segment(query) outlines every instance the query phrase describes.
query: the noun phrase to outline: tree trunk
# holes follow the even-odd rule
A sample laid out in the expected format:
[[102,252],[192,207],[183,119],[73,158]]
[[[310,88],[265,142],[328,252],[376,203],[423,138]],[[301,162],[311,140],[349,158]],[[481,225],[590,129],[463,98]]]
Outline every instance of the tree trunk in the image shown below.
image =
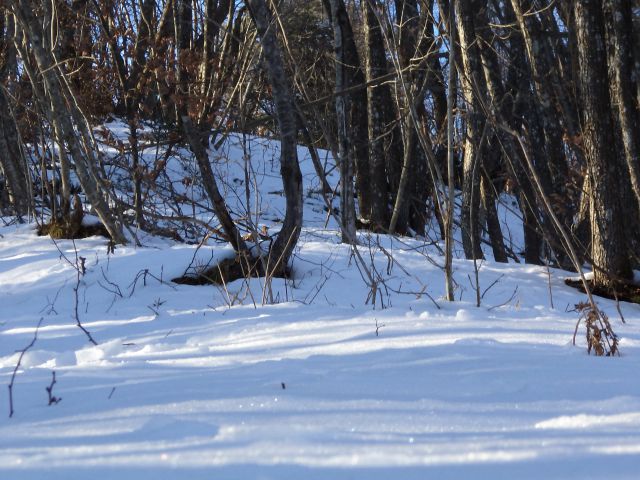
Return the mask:
[[[346,118],[347,137],[345,145],[351,165],[345,165],[345,169],[349,170],[351,175],[355,175],[356,193],[358,198],[359,212],[364,223],[369,223],[371,208],[369,148],[368,143],[367,93],[365,88],[358,88],[344,96],[344,103]],[[365,84],[365,76],[359,58],[352,26],[343,0],[324,0],[325,8],[333,26],[336,61],[336,91]],[[352,201],[348,200],[346,205],[347,209]],[[338,106],[338,100],[336,100],[336,108],[343,108]],[[340,79],[341,88],[338,84],[339,74]],[[352,216],[348,211],[347,216]]]
[[398,233],[406,233],[407,229],[409,213],[409,208],[411,197],[414,192],[410,178],[414,176],[415,170],[417,151],[415,124],[412,115],[408,113],[405,120],[403,144],[404,155],[399,185],[398,186],[389,226],[389,233],[393,234]]
[[[532,161],[539,175],[545,195],[549,195],[553,191],[545,148],[545,132],[540,120],[542,114],[538,103],[534,97],[533,92],[531,68],[527,61],[527,51],[522,31],[515,30],[511,35],[509,45],[509,68],[507,76],[502,112],[504,121],[515,131],[528,137],[532,147],[530,153]],[[518,184],[519,196],[518,203],[523,215],[524,238],[525,248],[524,254],[526,263],[541,264],[542,240],[546,238],[556,258],[563,267],[570,268],[569,258],[562,244],[560,237],[547,213],[540,206],[545,203],[538,197],[537,189],[533,186],[523,154],[513,137],[509,136],[506,139],[506,157],[512,170],[514,178]],[[504,10],[504,21],[508,24],[518,23],[512,3],[506,3]],[[490,93],[494,82],[488,81]]]
[[[454,301],[453,260],[454,239],[453,230],[455,207],[455,186],[454,137],[455,133],[454,120],[454,107],[456,102],[454,94],[457,81],[456,60],[456,49],[455,45],[457,36],[454,20],[448,23],[449,31],[449,67],[448,65],[449,78],[447,102],[447,182],[448,192],[446,208],[446,216],[444,216],[445,264],[444,268],[445,272],[445,284],[446,296],[448,301]],[[455,18],[455,4],[450,2],[448,13],[450,19]]]
[[[387,179],[387,165],[386,158],[389,152],[391,138],[389,130],[392,111],[391,91],[386,83],[378,86],[370,86],[367,90],[367,103],[369,150],[371,169],[370,179],[371,199],[371,230],[376,231],[385,231],[389,223],[389,189]],[[366,81],[369,82],[388,73],[387,62],[382,32],[375,9],[380,9],[379,0],[363,1],[364,18],[365,54],[365,65]]]
[[26,162],[21,146],[17,125],[8,99],[5,93],[5,81],[16,67],[15,60],[15,51],[12,44],[16,28],[10,20],[8,24],[0,25],[0,54],[3,58],[0,67],[0,170],[4,174],[9,203],[19,217],[27,213],[31,205],[29,180]]
[[523,37],[534,83],[537,102],[536,103],[544,132],[546,156],[539,156],[539,160],[545,162],[535,165],[540,168],[539,173],[547,194],[553,197],[554,212],[559,216],[563,225],[570,226],[570,215],[566,208],[569,204],[566,188],[568,167],[565,156],[562,135],[564,130],[559,120],[560,116],[554,104],[554,93],[553,88],[555,81],[554,73],[555,66],[550,63],[547,45],[539,20],[530,11],[533,3],[529,0],[512,0],[511,2],[521,32]]
[[209,156],[202,138],[207,139],[209,135],[201,135],[193,125],[189,117],[185,115],[182,118],[182,127],[186,138],[189,143],[191,150],[196,157],[204,188],[212,204],[221,226],[229,241],[237,254],[248,254],[249,250],[234,222],[227,208],[224,200],[218,188],[216,180],[211,166]]
[[21,216],[28,213],[31,202],[29,198],[29,185],[25,159],[21,149],[21,145],[16,124],[11,112],[11,108],[6,97],[3,85],[0,85],[0,169],[5,177],[5,184],[7,189],[9,202],[17,215]]
[[633,75],[633,43],[632,20],[633,16],[630,0],[605,0],[604,5],[609,61],[609,75],[611,96],[617,117],[617,122],[621,131],[621,135],[626,162],[630,177],[631,185],[637,201],[640,206],[640,114],[634,100]]
[[590,180],[590,190],[591,255],[594,273],[594,282],[597,287],[614,288],[616,283],[630,278],[632,274],[630,260],[628,256],[622,223],[625,213],[619,200],[617,178],[624,166],[619,159],[615,142],[611,141],[610,135],[614,128],[608,80],[602,2],[595,0],[582,0],[574,4],[579,56],[579,80],[583,110],[582,115],[584,144]]
[[[215,42],[220,32],[220,27],[229,13],[230,0],[206,0],[204,16],[203,37],[203,42],[201,76],[201,81],[203,86],[208,85],[212,74],[212,69],[215,60],[214,53]],[[205,88],[203,95],[207,93]]]
[[425,112],[425,95],[431,82],[431,77],[428,66],[438,48],[431,33],[432,22],[430,5],[422,5],[420,9],[417,0],[396,0],[395,5],[397,20],[399,27],[397,50],[398,81],[402,87],[402,93],[397,100],[402,115],[404,156],[398,190],[395,194],[395,200],[389,231],[403,232],[412,230],[414,234],[423,235],[426,223],[426,208],[429,195],[429,171],[436,168],[430,138],[430,132],[425,123],[427,116]]
[[176,48],[177,49],[176,88],[175,94],[173,100],[176,111],[177,118],[179,118],[188,112],[188,104],[192,77],[189,62],[189,54],[191,45],[193,25],[192,18],[192,0],[174,0],[174,24]]
[[127,242],[120,225],[116,222],[106,200],[106,192],[100,181],[98,159],[86,121],[62,77],[63,73],[59,69],[51,52],[43,47],[44,32],[33,12],[33,6],[24,0],[7,0],[7,4],[11,8],[31,46],[31,51],[35,57],[38,69],[46,85],[48,94],[47,100],[50,104],[40,106],[44,111],[51,110],[51,120],[69,149],[75,164],[78,178],[86,196],[114,242],[123,244]]
[[266,72],[271,86],[275,110],[276,121],[279,127],[281,144],[280,169],[286,201],[286,212],[282,227],[269,252],[267,275],[281,274],[286,271],[289,259],[297,243],[302,226],[303,210],[303,199],[302,178],[297,155],[297,132],[296,113],[291,85],[284,68],[282,53],[275,34],[272,15],[264,0],[246,0],[260,37]]
[[467,108],[466,115],[466,136],[464,144],[461,229],[464,252],[467,259],[483,258],[480,242],[480,233],[478,212],[480,207],[480,176],[483,160],[481,154],[481,145],[485,123],[477,96],[484,89],[480,88],[484,83],[480,62],[480,56],[477,45],[473,18],[474,14],[472,0],[455,0],[457,30],[460,41],[464,73],[461,77],[462,90]]
[[495,262],[507,263],[508,259],[504,244],[503,236],[496,206],[496,197],[491,180],[488,175],[481,175],[481,193],[482,201],[486,214],[487,228]]
[[[340,198],[342,241],[346,243],[354,243],[356,239],[356,229],[353,184],[353,167],[354,155],[356,151],[353,147],[353,133],[349,129],[349,113],[355,108],[354,99],[349,95],[340,94],[335,97],[338,128],[338,143],[340,167]],[[336,93],[351,87],[349,67],[353,67],[353,59],[348,44],[353,41],[352,32],[343,0],[330,0],[330,14],[333,25],[336,69]],[[366,218],[367,214],[367,205],[361,202],[360,207],[362,216]],[[359,190],[360,198],[363,192]],[[362,103],[359,107],[363,107]]]
[[[489,143],[483,149],[483,161],[480,186],[482,203],[486,216],[487,229],[492,247],[495,260],[499,262],[508,262],[496,206],[496,185],[492,180],[500,174],[502,168],[500,164],[500,145],[506,145],[506,151],[515,159],[516,151],[513,140],[502,132],[497,131],[492,125]],[[481,44],[478,50],[481,57],[485,82],[477,87],[486,90],[489,95],[490,103],[484,107],[493,118],[500,122],[504,122],[504,114],[502,110],[504,103],[504,87],[502,83],[501,67],[496,54],[496,47],[485,8],[475,8],[475,22],[477,39]]]

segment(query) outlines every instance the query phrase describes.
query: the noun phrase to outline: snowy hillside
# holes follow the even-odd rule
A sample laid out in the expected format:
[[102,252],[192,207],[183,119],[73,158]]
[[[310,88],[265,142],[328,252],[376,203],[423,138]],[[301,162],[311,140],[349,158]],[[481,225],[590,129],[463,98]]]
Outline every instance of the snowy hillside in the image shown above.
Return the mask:
[[[270,296],[263,279],[237,281],[222,287],[176,285],[171,279],[231,254],[229,247],[211,240],[202,247],[137,232],[143,247],[125,246],[108,253],[105,238],[54,241],[36,235],[34,224],[0,227],[0,382],[8,386],[22,350],[32,342],[40,319],[36,342],[24,354],[13,385],[14,416],[9,418],[8,389],[0,389],[0,478],[5,479],[385,479],[636,479],[640,460],[640,306],[620,303],[626,323],[622,324],[614,301],[598,300],[620,338],[621,357],[601,358],[586,355],[583,325],[579,328],[575,347],[571,340],[579,314],[574,307],[586,297],[563,284],[567,272],[520,264],[478,263],[481,304],[477,307],[474,262],[455,260],[456,302],[445,302],[441,255],[434,238],[418,240],[361,234],[359,252],[379,282],[374,293],[325,209],[311,163],[300,148],[305,185],[305,226],[292,263],[292,279],[274,279]],[[216,169],[226,172],[225,194],[234,213],[274,230],[283,215],[284,201],[278,176],[277,150],[266,140],[250,139],[243,155],[240,137],[231,136],[217,153]],[[185,152],[169,161],[166,185],[204,201],[188,181],[189,159]],[[516,253],[522,236],[516,219],[503,207],[502,215]],[[158,192],[152,192],[164,216],[178,214]],[[204,222],[214,222],[205,207],[194,213]],[[82,257],[86,272],[79,276],[76,267]],[[249,157],[252,169],[248,178],[243,170]],[[97,346],[76,324],[79,319]],[[61,400],[48,406],[49,394]]]

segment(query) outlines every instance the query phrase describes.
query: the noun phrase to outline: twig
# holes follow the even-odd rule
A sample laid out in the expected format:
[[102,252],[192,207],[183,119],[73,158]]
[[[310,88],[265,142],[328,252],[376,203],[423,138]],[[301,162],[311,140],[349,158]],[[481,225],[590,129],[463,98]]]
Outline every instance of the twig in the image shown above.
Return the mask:
[[54,312],[57,316],[59,314],[58,313],[55,309],[55,304],[58,298],[60,293],[65,287],[67,282],[65,280],[65,282],[57,291],[53,299],[54,300],[50,300],[49,296],[47,296],[47,305],[46,305],[41,309],[39,313],[41,313],[45,310],[47,310],[46,315],[50,315]]
[[101,267],[101,271],[103,278],[107,283],[109,285],[113,287],[113,290],[110,289],[106,287],[99,281],[98,282],[99,285],[106,290],[123,299],[123,295],[119,286],[115,283],[111,281],[107,278],[105,273],[104,268]]
[[52,380],[49,386],[44,388],[46,391],[48,395],[48,405],[50,406],[56,404],[58,404],[62,399],[61,397],[57,397],[52,394],[53,386],[57,383],[55,371],[52,371]]
[[473,261],[475,280],[476,303],[476,307],[480,307],[481,303],[480,285],[479,282],[479,269],[477,260],[474,255]]
[[387,325],[383,324],[378,324],[378,322],[376,318],[375,323],[376,327],[375,332],[377,338],[379,335],[379,330]]
[[551,282],[551,274],[549,264],[548,262],[544,262],[546,263],[546,268],[548,283],[548,289],[550,300],[550,305],[552,309],[554,309],[553,296]]
[[616,307],[617,311],[620,316],[621,320],[623,324],[626,324],[626,322],[623,314],[620,307],[620,304],[616,289],[613,289],[613,293],[616,301]]
[[427,286],[423,285],[421,291],[404,291],[399,289],[395,289],[390,286],[386,285],[384,286],[391,292],[397,294],[410,295],[414,295],[419,299],[422,295],[426,295],[431,301],[439,311],[441,307],[437,302],[427,291]]
[[129,294],[129,297],[132,297],[135,291],[138,280],[142,277],[143,279],[143,286],[146,286],[146,280],[148,276],[158,281],[160,284],[168,286],[174,290],[177,288],[173,285],[164,281],[163,279],[158,277],[151,273],[148,268],[139,271],[136,275],[133,281],[129,284],[128,288],[132,288]]
[[73,241],[76,263],[75,267],[76,271],[76,284],[73,290],[74,292],[74,314],[77,326],[84,332],[88,339],[93,345],[97,346],[98,344],[87,329],[82,324],[80,318],[78,309],[79,305],[79,289],[82,275],[86,274],[85,261],[85,257],[79,257],[75,242]]
[[166,301],[162,301],[159,297],[153,303],[152,305],[148,305],[147,308],[149,308],[156,316],[160,316],[159,309]]
[[12,418],[14,411],[13,394],[13,390],[14,384],[18,369],[20,368],[23,358],[25,354],[29,349],[33,347],[36,342],[39,329],[43,321],[43,317],[41,317],[38,323],[34,332],[34,336],[30,343],[23,349],[19,351],[20,353],[19,357],[13,372],[10,382],[8,386],[9,394],[9,418]]
[[504,277],[504,274],[501,274],[500,277],[499,277],[486,288],[482,293],[480,298],[483,299],[484,299],[485,294],[495,285]]
[[510,298],[506,301],[500,304],[493,306],[488,309],[488,311],[501,307],[510,303],[514,298],[515,297],[518,290],[518,287],[517,284]]

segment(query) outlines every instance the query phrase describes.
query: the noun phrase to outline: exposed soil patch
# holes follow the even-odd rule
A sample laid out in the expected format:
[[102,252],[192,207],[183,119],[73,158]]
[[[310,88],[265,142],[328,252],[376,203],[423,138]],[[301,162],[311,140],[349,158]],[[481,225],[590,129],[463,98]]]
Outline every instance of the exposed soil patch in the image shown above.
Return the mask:
[[39,226],[37,230],[38,235],[43,236],[49,235],[55,239],[79,239],[94,236],[102,236],[107,238],[111,238],[105,227],[101,224],[91,224],[87,225],[63,219],[64,220],[53,220],[50,222]]
[[[591,279],[586,281],[590,285],[592,294],[602,297],[614,300],[617,300],[640,304],[640,287],[632,284],[623,284],[621,283],[617,285],[615,291],[609,288],[598,287],[594,287]],[[565,284],[574,288],[586,294],[583,284],[580,280],[572,279],[565,279]]]
[[[214,266],[205,268],[195,273],[186,274],[180,277],[172,279],[173,283],[188,285],[222,285],[239,279],[252,277],[255,278],[266,276],[264,270],[262,263],[259,259],[242,257],[224,259]],[[274,276],[278,278],[288,278],[290,273],[288,270],[283,274]]]

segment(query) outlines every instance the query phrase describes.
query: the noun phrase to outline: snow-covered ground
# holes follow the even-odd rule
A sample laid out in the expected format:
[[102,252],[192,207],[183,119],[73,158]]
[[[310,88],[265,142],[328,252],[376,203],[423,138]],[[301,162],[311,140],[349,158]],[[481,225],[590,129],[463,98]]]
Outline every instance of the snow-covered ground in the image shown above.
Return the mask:
[[[481,305],[476,307],[473,262],[455,260],[458,302],[443,301],[442,259],[431,242],[361,234],[360,253],[381,281],[373,308],[370,290],[347,246],[341,244],[333,222],[325,229],[323,203],[311,193],[317,188],[309,161],[305,159],[305,226],[293,260],[293,279],[274,279],[270,298],[263,280],[237,281],[224,287],[175,285],[170,282],[190,265],[203,265],[229,254],[229,248],[211,243],[200,248],[140,234],[143,247],[125,246],[108,255],[106,240],[96,237],[73,242],[37,237],[33,225],[0,227],[0,383],[8,385],[21,350],[32,341],[36,325],[42,319],[35,343],[24,356],[13,387],[15,415],[10,419],[7,388],[0,390],[0,479],[385,479],[636,479],[640,464],[640,306],[620,304],[627,323],[622,325],[613,302],[600,300],[620,338],[621,357],[599,358],[587,355],[582,326],[574,347],[571,340],[579,314],[572,309],[585,297],[562,283],[568,273],[514,263],[503,265],[488,261],[479,264]],[[282,215],[274,148],[264,142],[251,141],[257,191],[262,192],[249,213],[261,212],[257,223],[272,225]],[[243,193],[242,153],[231,140],[217,171],[229,170],[229,189],[240,179],[234,212],[241,212]],[[77,288],[77,316],[99,345],[93,346],[76,324],[76,258],[85,257],[86,272]],[[55,371],[57,381],[51,393],[62,401],[48,407],[46,389]],[[512,215],[504,214],[516,248],[520,233]]]

